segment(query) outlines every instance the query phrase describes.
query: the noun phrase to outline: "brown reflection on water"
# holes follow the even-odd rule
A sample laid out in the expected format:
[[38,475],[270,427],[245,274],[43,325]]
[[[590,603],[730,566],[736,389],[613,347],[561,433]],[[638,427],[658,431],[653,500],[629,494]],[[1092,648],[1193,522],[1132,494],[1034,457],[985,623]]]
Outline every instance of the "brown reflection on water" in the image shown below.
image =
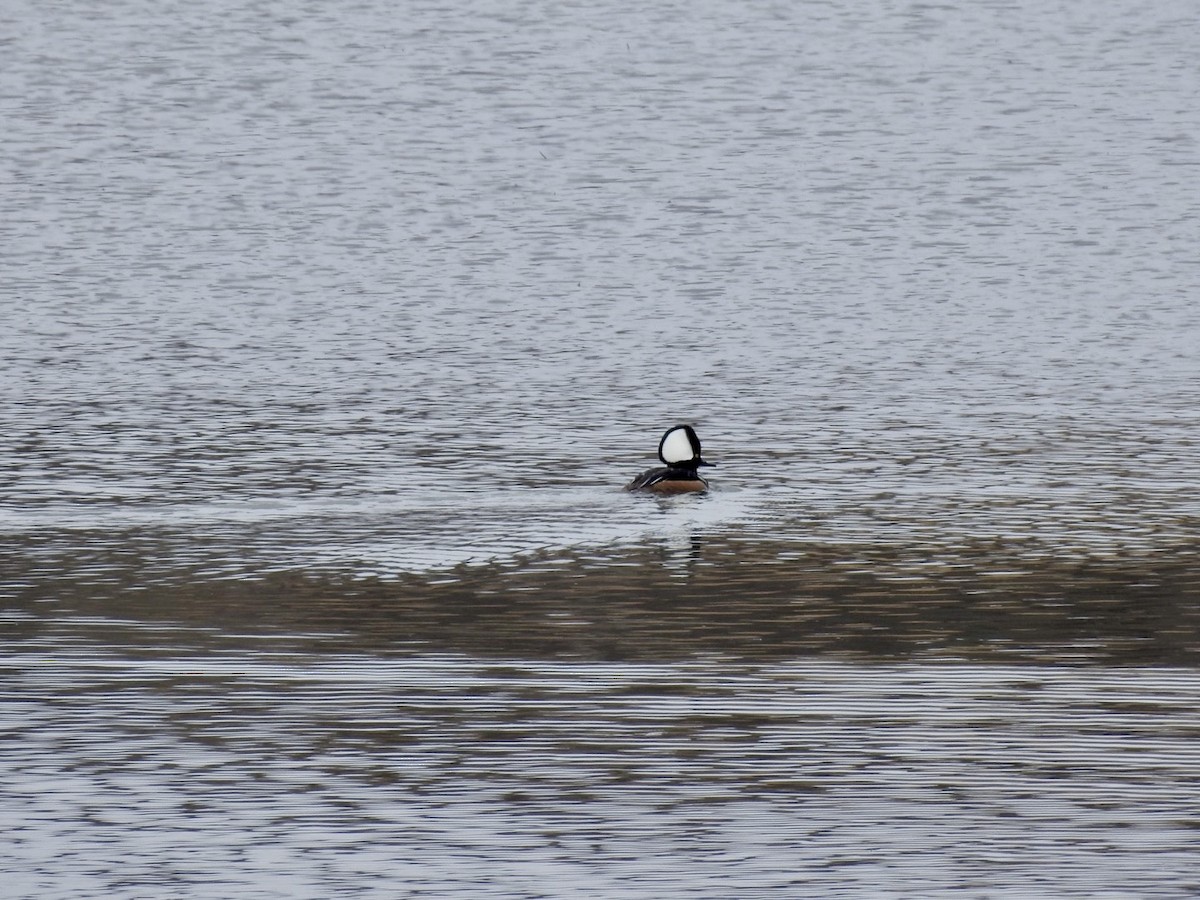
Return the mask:
[[199,625],[227,633],[270,632],[304,644],[377,652],[400,648],[509,657],[666,660],[705,655],[774,659],[816,655],[887,660],[957,658],[984,661],[1195,665],[1200,662],[1200,566],[1189,549],[1099,557],[1037,558],[990,544],[931,555],[927,548],[837,547],[723,537],[670,546],[647,546],[565,554],[384,581],[277,574],[254,580],[198,581],[179,585],[139,586],[132,570],[103,590],[85,585],[43,585],[31,593],[77,613]]

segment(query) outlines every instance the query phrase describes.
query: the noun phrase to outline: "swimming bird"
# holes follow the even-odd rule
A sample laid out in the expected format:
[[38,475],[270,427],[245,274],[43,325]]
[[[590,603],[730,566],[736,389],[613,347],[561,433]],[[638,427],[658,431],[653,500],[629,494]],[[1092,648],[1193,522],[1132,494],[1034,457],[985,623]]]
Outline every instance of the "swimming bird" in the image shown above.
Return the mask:
[[664,494],[707,491],[709,487],[709,482],[698,474],[698,467],[715,465],[702,459],[700,442],[693,428],[688,425],[677,425],[667,430],[660,441],[658,456],[665,466],[650,469],[636,476],[624,489],[631,491],[648,491]]

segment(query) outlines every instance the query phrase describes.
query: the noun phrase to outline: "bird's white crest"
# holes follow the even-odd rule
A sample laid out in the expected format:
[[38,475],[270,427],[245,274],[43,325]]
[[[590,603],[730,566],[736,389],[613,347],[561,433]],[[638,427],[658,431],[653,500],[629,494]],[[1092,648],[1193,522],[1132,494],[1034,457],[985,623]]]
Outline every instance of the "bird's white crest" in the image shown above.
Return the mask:
[[692,445],[687,432],[684,428],[678,427],[669,431],[663,438],[660,450],[660,455],[664,462],[670,465],[691,461],[698,455],[697,450]]

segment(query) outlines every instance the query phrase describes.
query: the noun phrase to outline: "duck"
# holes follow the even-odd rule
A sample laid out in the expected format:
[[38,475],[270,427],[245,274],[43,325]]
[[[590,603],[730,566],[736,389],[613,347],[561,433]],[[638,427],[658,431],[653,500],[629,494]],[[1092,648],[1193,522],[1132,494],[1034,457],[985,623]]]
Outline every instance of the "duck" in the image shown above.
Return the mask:
[[704,460],[701,455],[701,443],[694,429],[689,424],[670,427],[664,434],[659,444],[658,455],[666,467],[656,467],[641,473],[625,486],[626,491],[647,491],[660,494],[697,493],[709,490],[709,482],[698,474],[698,467],[715,465]]

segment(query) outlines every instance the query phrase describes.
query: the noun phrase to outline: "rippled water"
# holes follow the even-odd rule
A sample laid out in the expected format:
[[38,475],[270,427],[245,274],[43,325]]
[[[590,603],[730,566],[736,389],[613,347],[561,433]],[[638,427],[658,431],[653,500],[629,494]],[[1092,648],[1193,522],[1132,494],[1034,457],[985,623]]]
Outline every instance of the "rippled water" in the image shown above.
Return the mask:
[[140,634],[126,622],[91,622],[89,631],[146,647],[139,655],[112,655],[55,630],[9,659],[18,672],[5,699],[6,737],[24,748],[0,786],[7,845],[0,852],[14,896],[297,896],[705,896],[1187,896],[1197,888],[1195,789],[1200,758],[1195,671],[787,661],[766,666],[723,665],[701,658],[675,664],[482,660],[458,655],[301,655],[268,642],[231,651],[201,636],[162,629]]
[[[0,13],[0,113],[0,588],[10,642],[0,807],[16,839],[2,858],[20,896],[272,895],[747,896],[768,890],[801,896],[1194,896],[1200,883],[1194,815],[1198,627],[1200,216],[1192,186],[1200,157],[1191,5],[979,3],[501,4],[118,3],[58,3]],[[695,423],[717,467],[710,496],[662,502],[620,492],[676,420]]]
[[560,545],[643,539],[645,515],[609,490],[649,463],[661,428],[679,419],[695,421],[717,461],[724,526],[806,535],[813,509],[827,514],[836,539],[872,539],[892,523],[939,533],[1032,531],[1070,543],[1191,534],[1197,512],[1195,303],[1199,226],[1189,181],[1198,160],[1190,51],[1175,24],[1188,6],[1038,11],[1005,3],[974,8],[701,5],[680,22],[668,6],[454,10],[365,4],[343,12],[201,3],[153,11],[118,2],[101,13],[66,4],[17,17],[6,65],[5,303],[3,408],[9,533],[64,531],[123,547],[131,529],[168,530],[216,569],[310,565],[314,543],[294,533],[320,523],[320,555],[341,570],[412,571]]

